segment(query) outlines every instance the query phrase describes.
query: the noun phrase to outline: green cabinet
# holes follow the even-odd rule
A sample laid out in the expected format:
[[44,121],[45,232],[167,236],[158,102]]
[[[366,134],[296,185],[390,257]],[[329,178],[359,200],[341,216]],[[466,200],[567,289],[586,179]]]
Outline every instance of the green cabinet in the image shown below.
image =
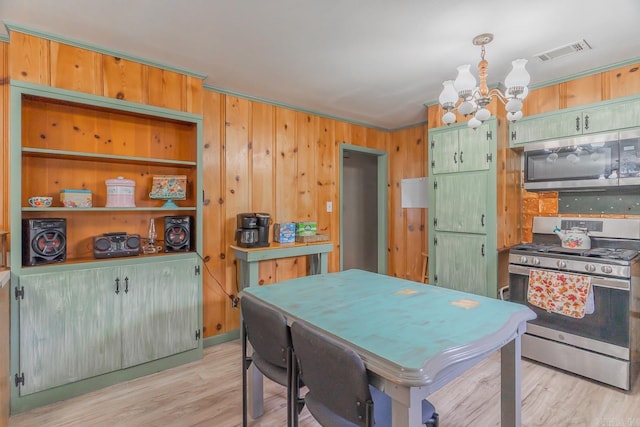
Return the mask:
[[[202,278],[200,274],[203,226],[202,133],[203,119],[200,115],[30,83],[12,80],[10,93],[11,217],[11,264],[12,286],[17,297],[11,300],[11,412],[17,413],[113,384],[197,360],[202,357]],[[160,230],[167,217],[191,218],[184,235],[189,244],[176,251],[144,253],[143,248],[152,222]],[[154,177],[167,175],[185,176],[187,184],[186,197],[176,206],[166,207],[159,201],[148,196]],[[127,250],[139,249],[139,256],[102,258],[104,251],[95,253],[95,237],[118,231],[141,238]],[[104,183],[118,176],[129,178],[140,191],[133,192],[134,203],[109,204],[109,189]],[[64,205],[58,200],[62,191],[71,187],[91,190],[93,206],[82,208]],[[53,204],[48,208],[29,206],[28,200],[32,195],[52,196]],[[47,233],[50,218],[56,218],[57,240]],[[116,249],[121,249],[122,242],[114,242]]]
[[597,133],[640,126],[640,97],[635,96],[630,98],[623,98],[619,100],[597,103],[582,107],[563,110],[552,113],[526,117],[515,123],[510,124],[510,143],[512,147],[529,142],[574,136],[579,135]]
[[20,317],[20,378],[25,379],[20,388],[20,394],[25,395],[140,364],[196,348],[198,344],[198,264],[197,259],[177,261],[168,261],[146,264],[80,269],[73,271],[24,275],[20,279],[19,313]]
[[434,268],[437,273],[437,285],[444,287],[481,295],[495,296],[495,288],[486,280],[488,267],[487,256],[487,235],[461,233],[435,232],[435,239],[437,255],[434,260]]
[[489,170],[491,162],[491,147],[494,143],[495,133],[489,122],[474,130],[467,126],[452,128],[442,128],[434,131],[429,135],[431,154],[431,173],[435,174],[481,170]]
[[198,307],[199,265],[196,258],[191,261],[171,261],[159,263],[152,266],[141,265],[121,270],[119,278],[124,276],[124,294],[121,299],[122,303],[122,367],[125,368],[192,349],[198,346],[196,334],[199,330],[198,321]]
[[120,300],[114,292],[112,269],[94,269],[71,272],[46,273],[21,276],[19,282],[22,296],[19,300],[20,328],[19,347],[20,351],[19,378],[25,378],[19,392],[25,395],[112,371],[120,368],[121,341],[120,336]]
[[497,150],[497,122],[493,118],[474,131],[465,125],[432,129],[429,134],[431,167],[430,180],[431,190],[429,196],[429,238],[430,284],[491,297],[497,296],[496,205],[496,167],[494,161]]
[[439,175],[434,175],[433,179],[435,198],[435,214],[433,223],[435,231],[448,231],[472,233],[486,233],[487,210],[487,195],[489,191],[488,174],[484,172],[471,172],[463,173]]

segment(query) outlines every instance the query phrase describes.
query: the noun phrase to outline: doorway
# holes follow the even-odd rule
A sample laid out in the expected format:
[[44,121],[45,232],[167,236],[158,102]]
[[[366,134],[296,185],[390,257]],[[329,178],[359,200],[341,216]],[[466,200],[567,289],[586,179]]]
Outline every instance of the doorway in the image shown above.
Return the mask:
[[348,144],[340,144],[340,151],[340,270],[357,269],[385,274],[387,270],[387,165],[388,157],[385,151],[375,150]]

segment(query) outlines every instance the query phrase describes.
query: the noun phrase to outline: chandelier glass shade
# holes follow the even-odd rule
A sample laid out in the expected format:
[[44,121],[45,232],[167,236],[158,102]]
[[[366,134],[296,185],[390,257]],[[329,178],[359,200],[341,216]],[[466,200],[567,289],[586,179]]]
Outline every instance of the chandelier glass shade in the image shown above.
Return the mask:
[[479,86],[470,70],[470,65],[468,64],[457,67],[458,74],[455,80],[448,80],[443,83],[443,89],[439,97],[439,103],[446,112],[443,116],[443,122],[449,125],[456,121],[455,110],[466,117],[472,116],[468,122],[468,126],[475,129],[492,116],[491,112],[486,108],[491,102],[492,98],[496,97],[505,104],[508,120],[514,122],[522,118],[522,111],[523,101],[528,94],[528,85],[530,81],[530,76],[525,67],[527,59],[517,59],[512,62],[512,69],[504,81],[505,91],[503,92],[496,88],[489,89],[487,85],[487,78],[488,62],[485,58],[485,45],[493,41],[493,35],[488,33],[477,36],[473,39],[473,44],[481,47],[481,60],[478,65]]

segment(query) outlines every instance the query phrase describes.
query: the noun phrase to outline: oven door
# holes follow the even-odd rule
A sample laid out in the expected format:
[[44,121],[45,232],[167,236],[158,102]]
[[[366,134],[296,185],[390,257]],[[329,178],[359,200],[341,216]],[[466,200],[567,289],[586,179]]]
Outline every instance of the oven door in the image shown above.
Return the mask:
[[524,154],[524,188],[533,191],[564,190],[598,188],[618,185],[619,173],[619,133],[613,133],[526,144]]
[[[527,298],[530,267],[511,264],[509,268],[509,299],[514,302],[525,304],[537,314],[537,318],[528,322],[530,325],[534,325],[597,341],[627,349],[629,348],[629,310],[630,282],[626,280],[591,276],[591,283],[594,295],[595,311],[591,314],[585,314],[584,318],[579,319],[555,313],[550,313],[528,303]],[[535,326],[531,326],[530,331],[536,331]]]

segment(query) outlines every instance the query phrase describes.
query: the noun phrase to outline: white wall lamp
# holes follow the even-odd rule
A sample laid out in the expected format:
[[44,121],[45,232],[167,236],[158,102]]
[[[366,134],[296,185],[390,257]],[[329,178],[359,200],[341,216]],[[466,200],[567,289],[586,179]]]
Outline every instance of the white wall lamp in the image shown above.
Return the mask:
[[473,44],[481,47],[481,60],[478,65],[478,73],[481,85],[476,86],[476,79],[471,73],[469,64],[457,66],[458,74],[455,81],[449,80],[443,83],[444,87],[439,97],[440,104],[446,112],[443,116],[443,122],[449,125],[456,121],[456,117],[453,111],[457,110],[466,117],[472,115],[467,125],[474,129],[480,126],[483,122],[491,117],[490,111],[486,108],[494,96],[501,100],[505,105],[508,120],[514,122],[523,117],[522,111],[523,101],[528,94],[528,85],[530,81],[530,76],[525,67],[527,59],[517,59],[511,62],[513,67],[504,82],[506,89],[503,94],[498,88],[489,89],[486,80],[487,76],[488,62],[485,58],[485,45],[493,41],[493,34],[487,33],[476,36],[473,40]]

